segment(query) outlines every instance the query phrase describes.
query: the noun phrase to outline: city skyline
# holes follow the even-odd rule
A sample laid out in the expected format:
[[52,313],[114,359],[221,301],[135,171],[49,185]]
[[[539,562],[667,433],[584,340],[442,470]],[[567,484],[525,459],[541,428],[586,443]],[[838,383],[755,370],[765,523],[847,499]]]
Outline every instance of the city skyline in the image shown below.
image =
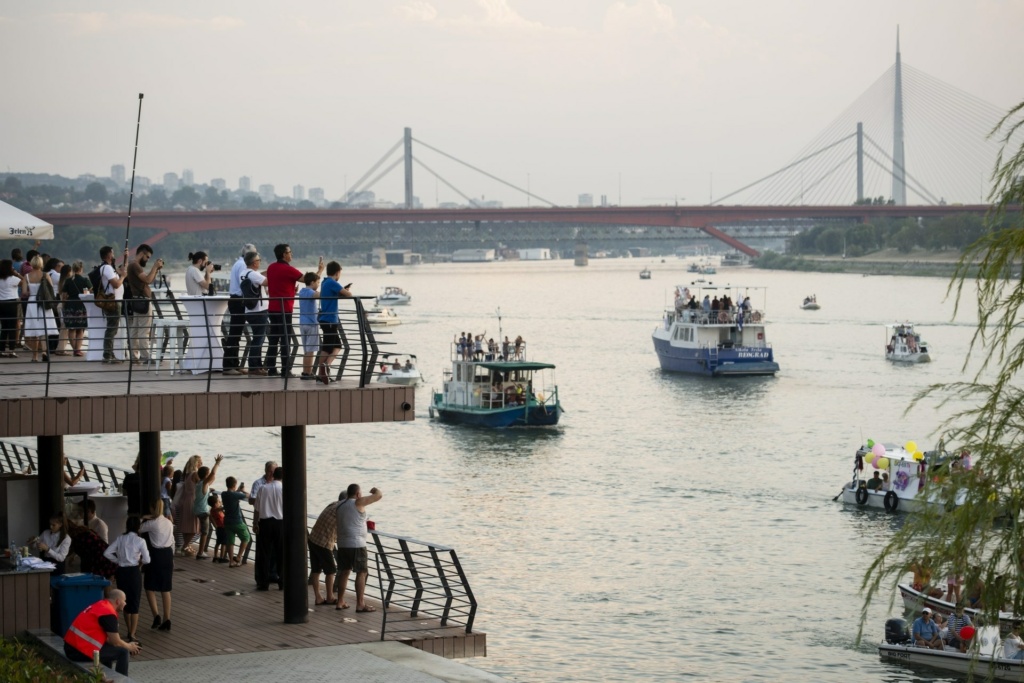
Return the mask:
[[[1005,110],[1020,100],[1006,85],[1018,82],[1024,50],[1014,32],[1024,21],[1024,5],[995,0],[967,4],[871,0],[856,3],[663,1],[389,0],[364,6],[302,0],[286,8],[266,2],[217,7],[188,0],[158,12],[130,11],[112,0],[94,2],[87,13],[62,0],[41,0],[0,11],[0,35],[11,54],[52,42],[60,49],[39,52],[9,76],[8,92],[15,102],[57,104],[9,109],[0,139],[9,171],[105,176],[112,165],[123,164],[130,175],[139,91],[145,93],[136,173],[157,180],[168,169],[191,169],[200,183],[246,176],[287,196],[295,185],[323,188],[328,202],[338,199],[399,140],[406,125],[422,141],[559,205],[574,205],[580,194],[605,195],[613,204],[702,203],[781,168],[892,65],[899,24],[904,62]],[[463,200],[448,184],[476,199],[499,200],[507,206],[527,204],[525,194],[467,171],[422,146],[413,146],[417,158],[443,180],[416,166],[415,193],[425,205]],[[404,195],[400,165],[372,189],[379,195],[400,203]]]

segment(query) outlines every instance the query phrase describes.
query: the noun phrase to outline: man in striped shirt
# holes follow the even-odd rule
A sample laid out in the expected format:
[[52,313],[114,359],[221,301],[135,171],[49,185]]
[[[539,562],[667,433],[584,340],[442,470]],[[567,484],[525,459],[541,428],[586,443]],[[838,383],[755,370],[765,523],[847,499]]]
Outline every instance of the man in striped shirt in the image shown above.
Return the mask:
[[[315,605],[333,604],[337,599],[334,593],[334,586],[337,567],[334,554],[334,550],[337,540],[337,521],[336,510],[341,500],[345,498],[344,490],[338,501],[331,502],[323,509],[309,534],[307,542],[310,559],[310,568],[309,583],[312,585],[315,599]],[[320,595],[320,573],[325,573],[326,598]]]
[[961,604],[956,604],[955,613],[948,618],[947,625],[947,632],[946,641],[949,645],[957,648],[960,652],[965,653],[967,649],[967,644],[966,639],[960,639],[960,630],[967,626],[973,626],[970,617],[964,613],[964,606]]

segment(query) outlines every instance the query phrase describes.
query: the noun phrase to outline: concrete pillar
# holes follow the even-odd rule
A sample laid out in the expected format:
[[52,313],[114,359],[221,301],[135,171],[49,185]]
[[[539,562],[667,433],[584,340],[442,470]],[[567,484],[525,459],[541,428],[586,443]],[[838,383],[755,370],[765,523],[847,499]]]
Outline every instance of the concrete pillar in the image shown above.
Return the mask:
[[141,511],[143,515],[148,514],[153,504],[161,498],[161,455],[160,432],[139,432],[139,468],[138,472],[140,481]]
[[587,243],[581,240],[577,240],[575,244],[574,255],[574,266],[588,266],[588,248]]
[[36,526],[38,530],[48,529],[50,517],[55,513],[62,512],[64,508],[63,463],[63,436],[37,436],[38,503],[38,522]]
[[406,127],[404,130],[404,162],[405,184],[405,209],[414,209],[413,172],[412,141],[411,128]]
[[284,587],[284,623],[304,623],[308,621],[307,563],[306,450],[306,429],[304,425],[282,426],[281,435],[282,454],[281,461],[284,470],[283,487],[283,567],[279,567]]
[[858,121],[856,131],[856,153],[857,157],[856,161],[857,175],[856,179],[857,187],[857,199],[858,203],[863,202],[864,198],[863,171],[863,124]]

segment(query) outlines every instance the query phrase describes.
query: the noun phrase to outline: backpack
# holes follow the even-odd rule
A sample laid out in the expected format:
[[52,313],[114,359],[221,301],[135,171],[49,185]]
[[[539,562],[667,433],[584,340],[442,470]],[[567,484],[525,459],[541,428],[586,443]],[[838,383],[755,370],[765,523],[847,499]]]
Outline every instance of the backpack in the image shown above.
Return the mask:
[[46,310],[53,311],[57,311],[60,301],[56,296],[48,275],[44,274],[37,291],[36,298],[37,305]]
[[106,312],[110,313],[119,311],[119,303],[115,299],[115,294],[106,294],[106,289],[103,284],[100,270],[103,264],[94,267],[90,272],[88,276],[90,283],[90,287],[94,295],[94,302],[97,307]]
[[261,301],[261,287],[257,285],[249,279],[247,274],[240,279],[240,287],[245,306],[247,310],[253,310],[257,308]]
[[97,265],[89,272],[88,277],[90,283],[90,287],[93,293],[97,295],[102,292],[105,292],[102,282],[102,278],[100,271],[101,266]]

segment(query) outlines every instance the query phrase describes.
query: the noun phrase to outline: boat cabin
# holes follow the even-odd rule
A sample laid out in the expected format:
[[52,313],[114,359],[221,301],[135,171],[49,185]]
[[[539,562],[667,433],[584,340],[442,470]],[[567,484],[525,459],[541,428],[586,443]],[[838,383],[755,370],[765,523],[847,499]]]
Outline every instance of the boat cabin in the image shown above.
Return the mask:
[[452,364],[452,369],[444,373],[443,403],[450,407],[493,409],[545,401],[545,396],[553,396],[556,392],[553,373],[555,366],[551,364],[518,360],[495,360],[482,362],[456,359]]

